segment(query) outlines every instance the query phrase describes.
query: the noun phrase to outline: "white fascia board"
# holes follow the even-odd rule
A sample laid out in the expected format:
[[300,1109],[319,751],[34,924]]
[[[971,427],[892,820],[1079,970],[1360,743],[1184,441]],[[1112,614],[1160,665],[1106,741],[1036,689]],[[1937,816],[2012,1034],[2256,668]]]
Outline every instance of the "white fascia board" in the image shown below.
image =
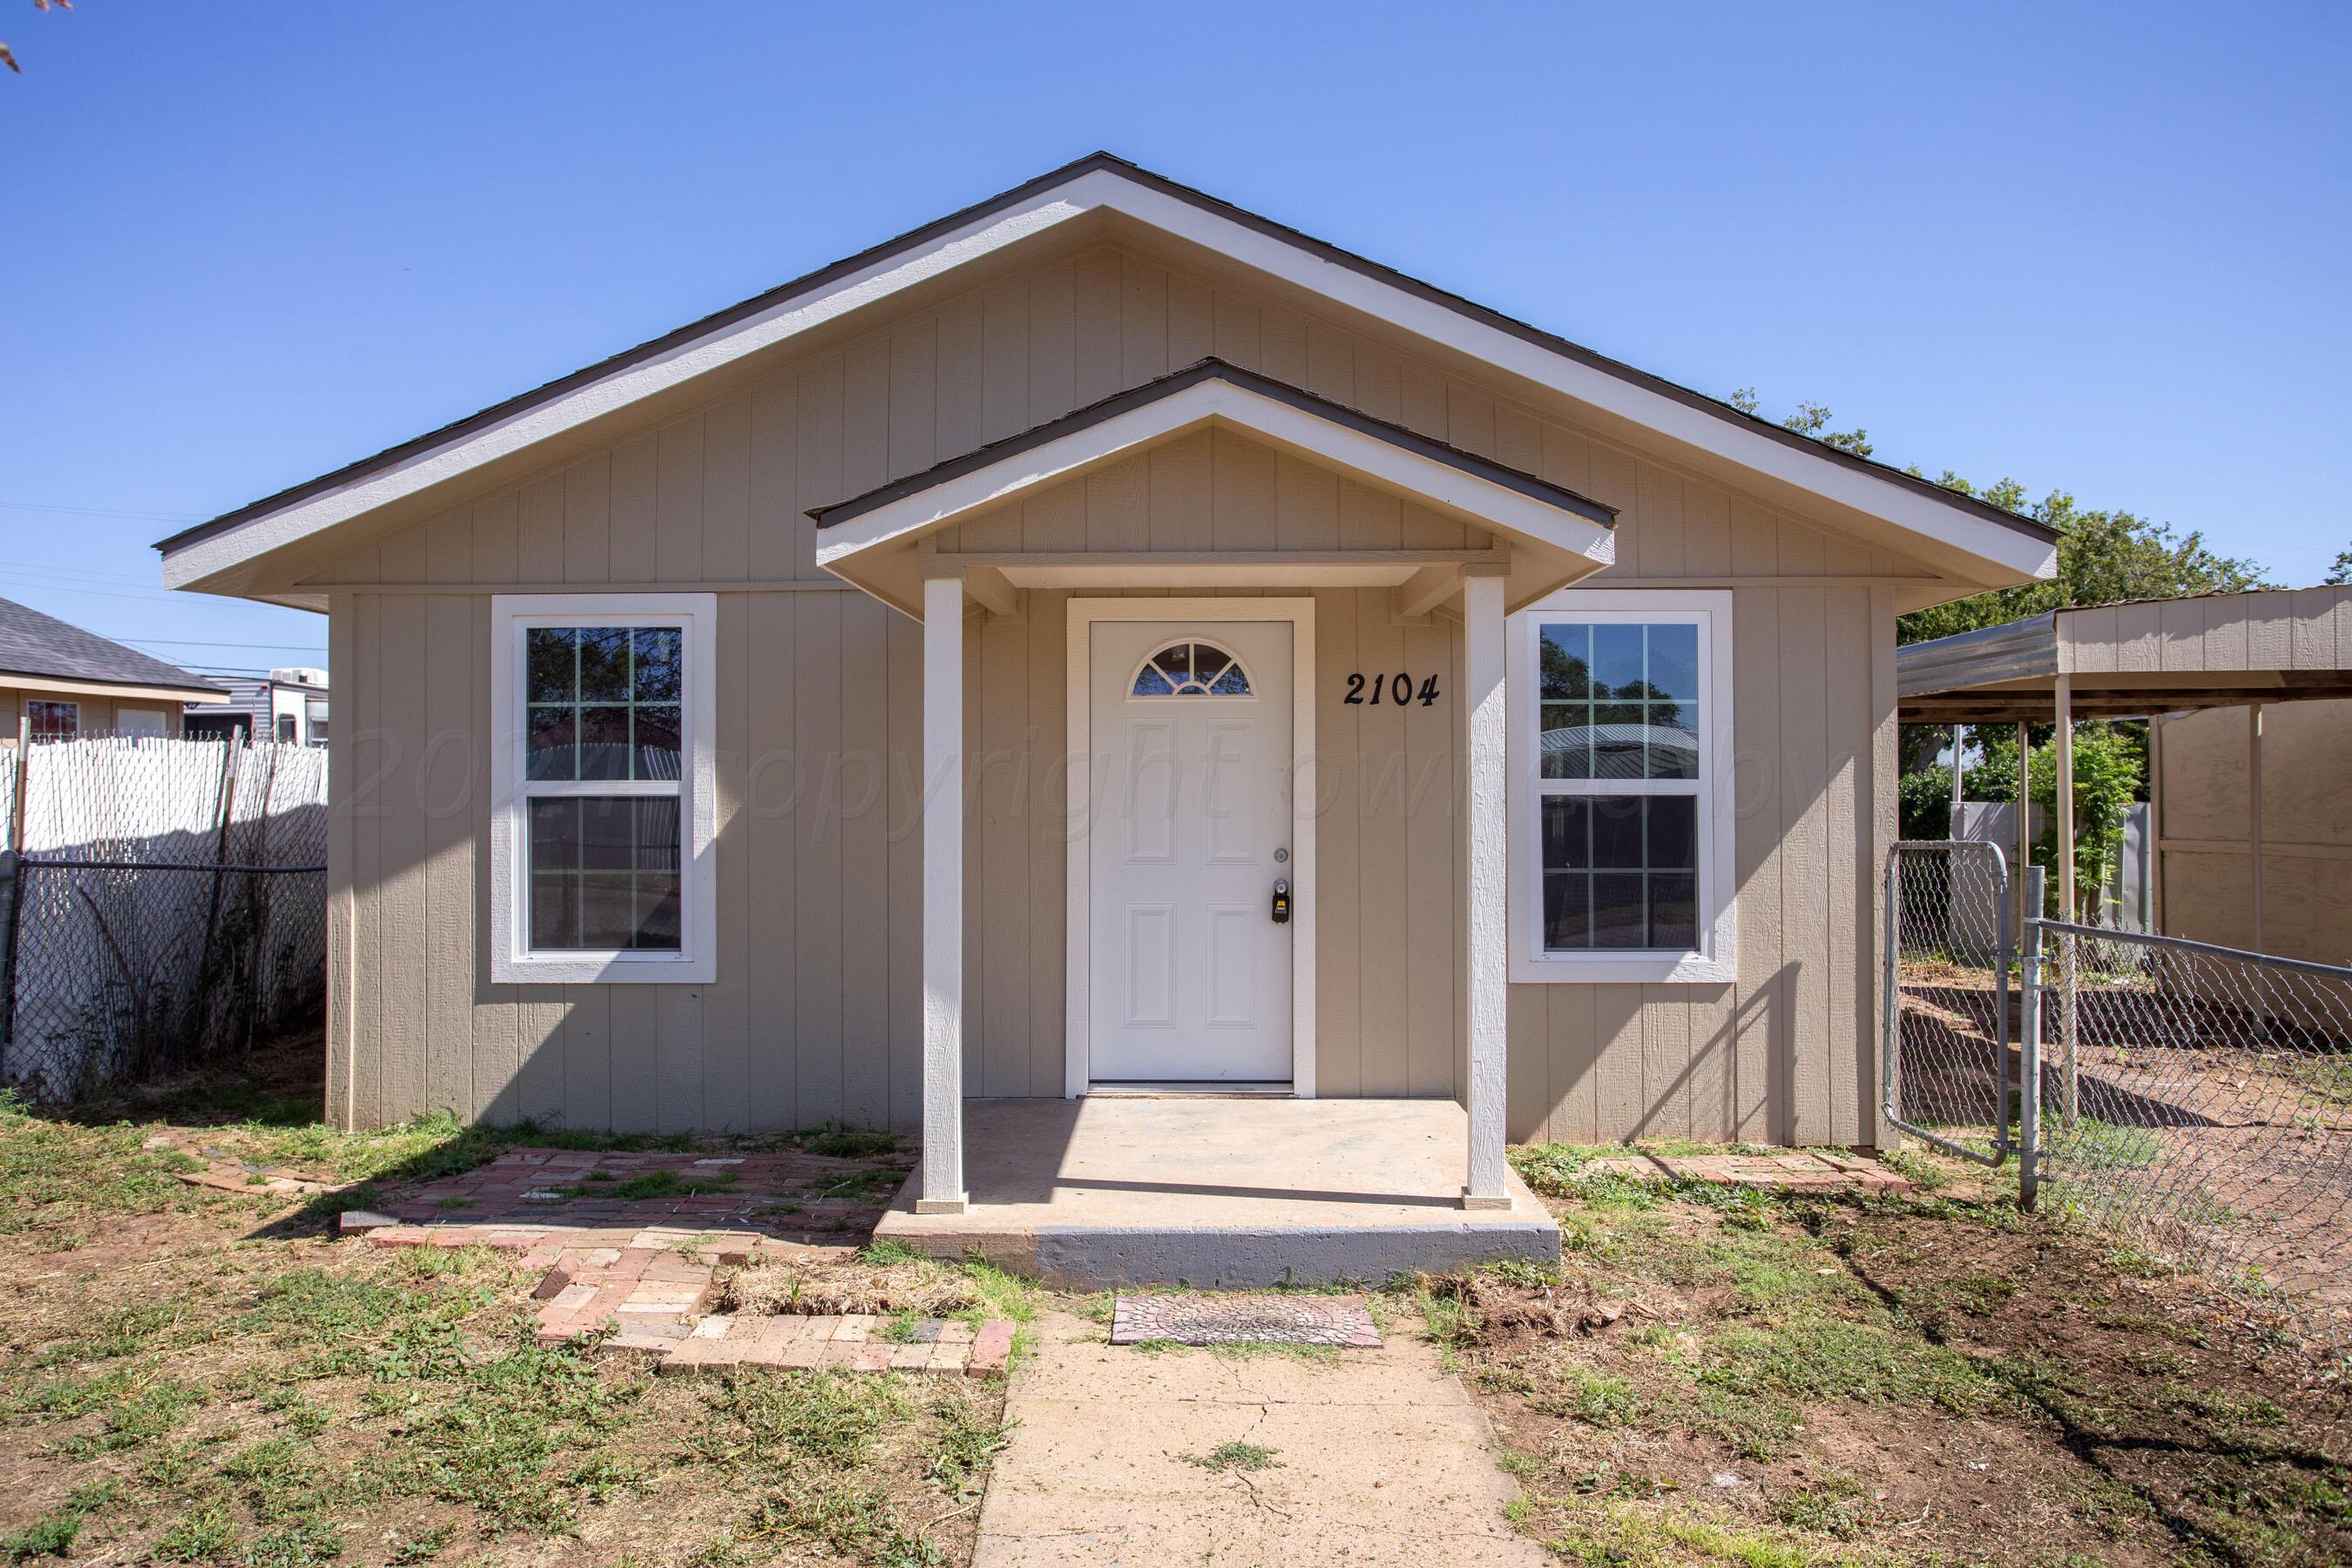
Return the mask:
[[[1323,258],[1280,238],[1098,170],[1081,177],[1071,188],[1072,199],[1113,207],[1130,218],[1228,256],[1238,262],[1595,407],[1835,502],[1882,519],[1897,528],[1988,559],[2007,569],[2040,578],[2055,575],[2056,546],[1935,500],[1880,477],[1794,447],[1584,363],[1354,268]],[[1117,182],[1118,191],[1098,195],[1087,187],[1097,182]]]
[[1210,379],[955,476],[820,531],[816,551],[817,564],[830,568],[863,551],[923,531],[983,507],[1005,501],[1129,452],[1214,422],[1300,452],[1457,513],[1605,564],[1614,559],[1612,531],[1490,479],[1228,382]]
[[367,475],[350,484],[166,552],[162,564],[164,587],[182,588],[541,443],[561,438],[573,429],[782,342],[1085,215],[1088,208],[1052,190],[863,268],[814,295],[796,298],[648,359],[615,369],[611,374]]
[[1110,171],[1097,168],[876,262],[842,279],[555,397],[317,496],[166,553],[163,565],[166,587],[189,587],[276,549],[538,444],[1087,215],[1105,209],[1223,255],[1247,267],[1743,467],[2029,577],[2054,575],[2055,547],[1883,479],[1796,448],[1498,329],[1454,309]]

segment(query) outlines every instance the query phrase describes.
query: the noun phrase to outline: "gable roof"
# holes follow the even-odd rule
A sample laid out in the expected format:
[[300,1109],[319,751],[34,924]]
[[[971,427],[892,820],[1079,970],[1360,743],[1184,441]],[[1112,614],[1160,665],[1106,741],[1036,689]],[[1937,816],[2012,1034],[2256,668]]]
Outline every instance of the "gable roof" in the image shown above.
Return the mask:
[[7,684],[7,676],[19,675],[98,686],[166,689],[180,692],[192,700],[222,695],[222,689],[163,661],[17,603],[0,598],[0,684]]
[[908,554],[919,538],[979,510],[1004,503],[1143,449],[1212,426],[1223,426],[1503,534],[1521,546],[1506,591],[1509,603],[1525,603],[1614,560],[1614,509],[1567,488],[1212,356],[1014,435],[809,513],[821,529],[815,556],[820,566],[916,615]]
[[1989,583],[2047,576],[2054,570],[2054,534],[2043,525],[1927,480],[1810,438],[1104,153],[1096,153],[1005,192],[445,426],[159,541],[169,586],[205,586],[258,555],[551,439],[698,376],[1095,213],[1111,214],[1213,253],[1577,400],[1596,414],[1678,441],[1722,461],[1902,530],[1930,551],[1979,564]]

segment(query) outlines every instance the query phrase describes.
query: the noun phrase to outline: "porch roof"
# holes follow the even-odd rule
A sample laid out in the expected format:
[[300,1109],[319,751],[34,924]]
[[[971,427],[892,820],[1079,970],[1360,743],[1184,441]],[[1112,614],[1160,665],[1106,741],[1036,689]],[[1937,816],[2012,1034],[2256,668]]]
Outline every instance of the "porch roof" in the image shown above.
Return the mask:
[[[1205,427],[1223,426],[1498,532],[1512,548],[1493,553],[1509,571],[1507,596],[1516,606],[1612,563],[1616,508],[1530,474],[1213,357],[845,500],[809,510],[820,531],[816,556],[821,566],[918,617],[924,538],[956,521]],[[1263,583],[1313,582],[1352,570],[1365,582],[1402,582],[1418,573],[1457,570],[1460,563],[1398,560],[1348,560],[1367,552],[1223,553],[1165,560],[1126,550],[1057,553],[1053,561],[1005,554],[997,564],[959,560],[958,569],[1006,572],[1083,570],[1082,561],[1116,562],[1166,583],[1204,585],[1234,575]]]

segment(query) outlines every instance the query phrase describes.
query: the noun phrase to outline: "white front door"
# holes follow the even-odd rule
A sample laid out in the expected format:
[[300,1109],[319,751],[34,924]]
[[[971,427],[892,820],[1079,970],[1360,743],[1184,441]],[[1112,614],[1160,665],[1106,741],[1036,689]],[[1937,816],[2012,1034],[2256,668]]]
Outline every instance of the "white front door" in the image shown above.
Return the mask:
[[1094,1082],[1287,1082],[1292,1079],[1292,926],[1275,920],[1276,883],[1297,881],[1291,847],[1293,626],[1287,622],[1097,622],[1091,626],[1091,747],[1095,760],[1089,901],[1089,1077]]

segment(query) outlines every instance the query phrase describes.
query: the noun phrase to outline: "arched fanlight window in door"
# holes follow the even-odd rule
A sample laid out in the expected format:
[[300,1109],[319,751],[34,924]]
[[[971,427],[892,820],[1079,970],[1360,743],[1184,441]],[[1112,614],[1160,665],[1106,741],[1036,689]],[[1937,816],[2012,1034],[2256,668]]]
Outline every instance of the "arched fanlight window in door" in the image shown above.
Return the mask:
[[1138,698],[1183,696],[1247,697],[1253,695],[1253,686],[1242,664],[1227,650],[1212,643],[1188,640],[1173,643],[1160,649],[1139,667],[1130,684],[1130,695]]

